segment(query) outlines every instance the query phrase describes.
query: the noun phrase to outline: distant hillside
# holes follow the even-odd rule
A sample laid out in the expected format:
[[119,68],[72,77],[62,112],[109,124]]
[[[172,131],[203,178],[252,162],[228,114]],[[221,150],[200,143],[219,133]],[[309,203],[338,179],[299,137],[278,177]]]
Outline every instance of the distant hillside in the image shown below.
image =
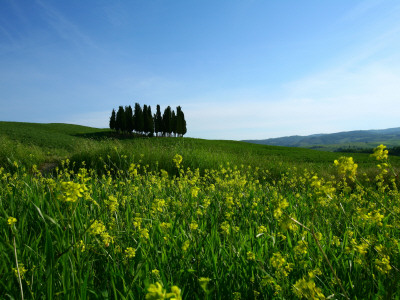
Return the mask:
[[292,136],[259,140],[243,140],[246,142],[267,145],[293,147],[298,147],[331,151],[358,149],[368,149],[373,148],[381,144],[383,144],[389,147],[396,147],[400,146],[400,127],[394,128],[379,130],[363,130],[343,132],[328,134],[317,134],[306,136]]

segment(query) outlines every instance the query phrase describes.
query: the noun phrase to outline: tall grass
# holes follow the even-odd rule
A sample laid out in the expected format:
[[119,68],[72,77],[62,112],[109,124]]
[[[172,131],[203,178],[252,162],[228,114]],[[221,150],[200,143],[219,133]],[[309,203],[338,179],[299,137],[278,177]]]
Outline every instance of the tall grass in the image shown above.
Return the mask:
[[[151,169],[145,156],[125,153],[123,145],[98,149],[103,159],[100,172],[92,168],[100,159],[84,164],[75,162],[91,156],[91,148],[80,159],[63,161],[53,175],[44,177],[35,169],[32,174],[16,162],[12,173],[2,169],[0,173],[0,258],[0,298],[21,298],[21,289],[25,298],[140,299],[184,298],[189,299],[324,298],[400,298],[399,207],[398,179],[382,163],[378,178],[368,187],[358,181],[357,167],[349,160],[339,160],[335,177],[325,180],[316,172],[291,168],[282,169],[279,180],[267,169],[245,165],[219,162],[215,168],[204,168],[203,173],[185,164],[186,158],[172,153],[176,144],[167,142],[160,158],[163,164]],[[190,154],[195,158],[204,155],[200,148]],[[144,139],[140,148],[151,146]],[[165,172],[164,165],[172,171]],[[208,165],[214,163],[211,157]]]
[[[400,298],[400,244],[398,158],[392,158],[390,166],[382,148],[379,167],[374,157],[361,154],[353,155],[358,167],[349,159],[339,159],[340,154],[293,148],[263,146],[231,141],[213,141],[185,138],[118,138],[106,131],[60,124],[20,124],[12,129],[8,123],[0,122],[3,129],[0,140],[0,298],[141,299],[182,298],[189,299],[205,299],[338,298]],[[54,169],[44,172],[49,163],[54,163]],[[33,130],[31,135],[22,134],[29,128]]]

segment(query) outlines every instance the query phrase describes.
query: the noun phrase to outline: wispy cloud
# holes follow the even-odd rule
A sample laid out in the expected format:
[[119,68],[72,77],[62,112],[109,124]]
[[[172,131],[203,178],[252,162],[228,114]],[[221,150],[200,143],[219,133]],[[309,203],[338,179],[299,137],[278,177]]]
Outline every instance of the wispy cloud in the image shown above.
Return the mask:
[[13,43],[11,44],[15,43],[15,39],[13,35],[10,31],[0,24],[0,29],[1,35],[7,39],[7,42],[5,41],[4,40],[2,44],[4,45],[8,42],[9,43]]
[[127,24],[129,19],[129,15],[127,9],[123,7],[125,6],[119,1],[115,0],[102,6],[101,11],[101,13],[107,22],[116,27],[120,27]]
[[36,2],[42,9],[44,13],[45,20],[57,33],[61,38],[77,47],[87,46],[95,48],[99,48],[93,40],[77,25],[71,21],[63,14],[47,3],[37,0]]
[[344,14],[339,20],[339,22],[350,22],[355,20],[359,18],[367,13],[372,9],[373,9],[383,2],[383,0],[368,0],[362,2],[358,4],[351,10]]

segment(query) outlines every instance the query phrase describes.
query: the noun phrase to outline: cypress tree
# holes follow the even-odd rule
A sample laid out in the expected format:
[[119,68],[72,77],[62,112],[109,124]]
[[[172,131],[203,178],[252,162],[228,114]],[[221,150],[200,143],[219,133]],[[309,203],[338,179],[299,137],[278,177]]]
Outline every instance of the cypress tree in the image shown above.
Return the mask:
[[150,105],[144,105],[142,109],[139,103],[135,103],[134,112],[131,106],[119,106],[117,112],[113,108],[109,122],[109,127],[119,132],[126,132],[131,133],[133,130],[140,134],[145,134],[152,137],[156,131],[156,136],[162,135],[163,136],[178,136],[182,137],[187,131],[185,117],[180,105],[176,108],[176,112],[168,105],[162,116],[160,106],[158,104],[156,112],[153,116]]
[[181,137],[187,132],[186,126],[186,122],[185,119],[184,114],[180,106],[178,106],[177,109],[177,130],[178,136],[182,136]]
[[164,111],[162,119],[163,129],[163,135],[165,135],[169,136],[172,131],[171,128],[171,109],[169,105]]
[[156,137],[158,137],[158,131],[159,129],[157,121],[156,114],[155,115],[154,113],[153,118],[154,132],[156,133]]
[[181,114],[182,114],[183,124],[182,138],[187,132],[187,127],[186,122],[183,111]]
[[115,129],[116,123],[116,113],[114,108],[112,111],[112,113],[110,118],[109,125],[110,129],[115,130],[116,128]]
[[148,125],[147,126],[149,134],[149,136],[153,136],[154,134],[154,121],[153,116],[151,110],[151,106],[149,105],[147,110],[148,118],[147,116],[147,121]]
[[146,135],[149,133],[148,122],[148,108],[146,104],[143,107],[143,111],[142,109],[143,115],[143,130]]
[[121,106],[120,105],[116,115],[116,130],[119,131],[123,131],[124,129],[124,108]]
[[160,105],[157,105],[156,112],[156,114],[154,116],[154,127],[156,134],[157,137],[161,131],[162,133],[162,117],[160,107]]
[[181,136],[183,131],[183,126],[182,113],[181,108],[179,105],[177,108],[177,113],[176,128],[178,136]]
[[127,125],[126,112],[126,108],[128,107],[125,107],[124,109],[123,107],[122,116],[121,131],[123,132],[127,132]]
[[126,129],[128,133],[130,133],[134,130],[134,126],[133,113],[132,108],[129,104],[129,106],[125,108],[125,113],[126,125]]
[[143,113],[140,104],[136,103],[135,102],[134,115],[134,121],[135,131],[138,133],[142,133],[143,131],[144,124],[143,123]]
[[177,117],[174,110],[173,109],[171,116],[171,130],[175,137],[176,137],[177,129]]

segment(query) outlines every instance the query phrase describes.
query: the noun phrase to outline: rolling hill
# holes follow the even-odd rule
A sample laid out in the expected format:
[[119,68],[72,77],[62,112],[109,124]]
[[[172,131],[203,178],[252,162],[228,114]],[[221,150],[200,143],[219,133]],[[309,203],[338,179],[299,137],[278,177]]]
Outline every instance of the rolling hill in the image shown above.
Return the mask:
[[[263,145],[254,144],[237,141],[215,140],[209,140],[189,138],[150,138],[118,135],[108,129],[103,129],[60,123],[47,124],[12,122],[0,122],[0,166],[7,169],[12,168],[14,160],[28,168],[35,164],[41,169],[46,167],[49,163],[58,164],[67,158],[78,166],[84,162],[89,166],[98,170],[102,170],[105,164],[112,164],[124,170],[130,163],[139,161],[151,169],[164,169],[172,172],[176,168],[172,161],[174,155],[179,154],[183,156],[183,165],[192,169],[198,168],[202,171],[218,168],[228,162],[232,165],[268,169],[272,173],[278,175],[290,168],[306,169],[329,174],[334,169],[333,161],[343,154],[317,151],[310,149]],[[367,154],[352,153],[351,155],[364,171],[375,170],[376,161]],[[392,161],[397,167],[400,161],[397,157],[393,157]]]
[[370,149],[382,144],[383,144],[389,147],[396,147],[400,146],[400,127],[396,128],[377,130],[362,130],[324,134],[316,134],[305,136],[290,136],[277,138],[273,138],[261,140],[244,140],[244,142],[267,145],[291,147],[298,147],[330,151],[359,149]]

